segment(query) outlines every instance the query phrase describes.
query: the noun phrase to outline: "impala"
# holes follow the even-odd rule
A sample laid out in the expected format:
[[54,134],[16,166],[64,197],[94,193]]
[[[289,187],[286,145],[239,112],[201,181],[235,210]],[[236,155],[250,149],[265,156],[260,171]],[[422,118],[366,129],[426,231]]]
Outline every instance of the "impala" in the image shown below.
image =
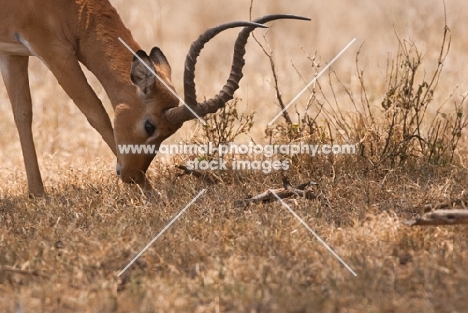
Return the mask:
[[[168,87],[174,90],[171,81],[171,68],[165,56],[159,48],[155,47],[147,54],[141,50],[115,10],[108,0],[60,0],[22,1],[0,0],[0,68],[12,107],[22,149],[30,194],[38,196],[45,193],[39,168],[31,129],[32,119],[32,105],[29,86],[28,69],[29,56],[37,56],[48,68],[68,95],[83,113],[89,122],[100,134],[117,158],[117,172],[123,182],[139,184],[146,188],[151,188],[145,174],[155,154],[120,154],[116,146],[128,144],[138,145],[145,144],[158,146],[181,127],[184,122],[195,118],[194,112],[200,117],[215,112],[231,100],[242,76],[244,49],[249,33],[266,22],[281,18],[306,19],[301,17],[289,15],[269,15],[251,22],[234,22],[220,25],[205,32],[192,45],[186,59],[184,78],[184,94],[185,104],[179,105],[179,98]],[[244,27],[236,42],[231,73],[228,80],[217,96],[201,103],[197,102],[194,81],[196,60],[204,44],[220,32],[231,27]],[[114,110],[114,127],[100,100],[88,83],[79,63],[83,64],[96,76],[108,95]],[[138,57],[122,45],[123,41]]]

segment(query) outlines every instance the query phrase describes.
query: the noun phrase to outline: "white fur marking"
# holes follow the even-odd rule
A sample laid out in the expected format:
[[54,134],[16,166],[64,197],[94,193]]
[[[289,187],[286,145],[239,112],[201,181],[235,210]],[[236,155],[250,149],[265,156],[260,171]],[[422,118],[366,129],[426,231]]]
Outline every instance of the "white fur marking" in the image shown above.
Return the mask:
[[22,43],[4,43],[0,42],[0,52],[17,55],[28,56],[34,55],[31,50],[30,47],[27,46]]

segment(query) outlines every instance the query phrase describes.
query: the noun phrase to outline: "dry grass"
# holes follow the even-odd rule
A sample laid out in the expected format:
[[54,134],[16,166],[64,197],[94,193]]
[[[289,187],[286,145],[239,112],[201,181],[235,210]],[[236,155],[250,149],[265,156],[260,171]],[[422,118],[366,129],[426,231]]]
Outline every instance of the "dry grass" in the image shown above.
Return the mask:
[[[253,206],[248,209],[234,209],[233,200],[278,184],[279,177],[245,173],[239,176],[237,182],[206,186],[194,179],[184,177],[176,180],[172,172],[151,173],[164,197],[155,203],[149,203],[133,188],[116,183],[114,178],[99,172],[99,168],[81,172],[51,190],[45,199],[32,200],[12,189],[2,203],[1,264],[18,271],[0,270],[1,305],[6,311],[115,312],[199,312],[219,310],[223,312],[404,312],[463,312],[468,281],[465,264],[468,260],[465,227],[444,227],[410,228],[402,225],[401,220],[423,212],[417,206],[428,201],[458,196],[468,183],[466,170],[451,168],[406,168],[401,171],[379,174],[362,169],[349,170],[359,162],[340,160],[335,165],[336,178],[332,178],[332,169],[328,160],[309,167],[305,164],[288,174],[300,181],[313,177],[319,184],[316,191],[320,196],[316,201],[298,200],[287,202],[359,275],[355,278],[299,224],[286,209],[279,204]],[[167,223],[187,203],[204,187],[207,191],[119,280],[116,275]]]
[[[423,213],[422,204],[458,197],[467,191],[468,179],[465,136],[454,165],[435,166],[416,159],[394,168],[371,166],[367,159],[357,155],[328,158],[298,157],[287,174],[293,184],[312,180],[318,183],[314,190],[319,196],[317,200],[287,200],[288,204],[359,274],[355,278],[279,203],[252,206],[245,209],[234,208],[232,201],[280,186],[281,173],[231,172],[221,173],[222,182],[211,186],[189,176],[177,177],[175,167],[156,160],[148,173],[162,195],[160,199],[146,199],[137,188],[122,184],[114,174],[112,154],[43,65],[31,60],[31,83],[35,112],[36,143],[47,194],[43,199],[29,199],[19,142],[5,90],[0,88],[1,135],[0,146],[0,311],[9,312],[389,312],[466,312],[468,247],[467,228],[462,226],[410,228],[403,225],[401,220]],[[387,60],[396,56],[397,44],[394,28],[401,38],[411,38],[422,51],[427,72],[437,59],[444,25],[441,1],[414,1],[405,5],[384,1],[361,1],[358,6],[336,1],[255,1],[254,16],[279,12],[307,14],[313,22],[276,22],[268,34],[268,41],[272,47],[284,98],[291,99],[316,74],[301,48],[312,56],[316,51],[322,68],[354,36],[359,40],[333,67],[343,84],[358,95],[360,91],[354,60],[360,44],[366,42],[360,56],[370,101],[376,110],[385,94]],[[139,42],[147,50],[156,42],[168,56],[173,68],[173,80],[177,90],[181,92],[182,63],[189,43],[205,28],[227,20],[247,19],[250,2],[206,1],[138,1],[129,6],[128,1],[112,0]],[[239,92],[239,111],[258,110],[251,136],[258,139],[263,136],[264,126],[276,113],[276,101],[269,63],[256,43],[248,45],[246,71]],[[466,79],[468,40],[465,34],[468,5],[465,1],[447,0],[447,22],[452,32],[452,47],[441,77],[432,114],[457,86],[455,101],[468,90]],[[212,95],[225,78],[232,42],[236,32],[229,32],[209,45],[202,56],[197,76],[199,95]],[[120,279],[116,274],[204,187],[207,191]],[[192,139],[193,134],[201,134],[195,123],[185,126],[169,143]],[[344,116],[354,109],[345,91],[339,89],[335,96]],[[104,92],[90,75],[100,97],[106,99]],[[306,96],[296,104],[299,111],[306,106]]]

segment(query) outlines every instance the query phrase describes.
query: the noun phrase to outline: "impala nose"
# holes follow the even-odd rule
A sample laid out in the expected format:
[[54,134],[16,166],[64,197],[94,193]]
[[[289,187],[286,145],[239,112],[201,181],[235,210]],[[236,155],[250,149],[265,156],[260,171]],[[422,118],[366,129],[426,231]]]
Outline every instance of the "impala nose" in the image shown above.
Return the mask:
[[121,167],[119,163],[117,161],[116,166],[116,173],[119,177],[121,173]]

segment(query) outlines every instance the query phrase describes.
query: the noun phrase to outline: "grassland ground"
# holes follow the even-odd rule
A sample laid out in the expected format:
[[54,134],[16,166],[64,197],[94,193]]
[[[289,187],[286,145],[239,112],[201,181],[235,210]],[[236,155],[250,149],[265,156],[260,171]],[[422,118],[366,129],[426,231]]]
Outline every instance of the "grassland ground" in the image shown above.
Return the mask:
[[[279,185],[280,174],[267,176],[257,173],[225,173],[227,181],[213,185],[202,184],[198,179],[185,176],[177,178],[173,169],[151,172],[152,179],[159,183],[162,199],[150,203],[134,188],[117,183],[115,178],[105,174],[106,164],[98,164],[102,172],[92,169],[83,171],[54,188],[42,199],[30,199],[20,192],[9,190],[10,196],[2,198],[1,270],[0,274],[1,306],[5,312],[79,312],[286,312],[465,312],[467,285],[467,230],[465,226],[427,227],[412,228],[402,224],[403,220],[422,213],[421,204],[459,195],[466,189],[468,175],[466,169],[417,166],[394,172],[367,171],[357,161],[342,159],[332,165],[326,160],[317,160],[313,166],[301,165],[290,173],[294,180],[303,181],[313,178],[318,184],[313,191],[320,197],[313,201],[304,199],[286,200],[289,206],[337,252],[358,275],[354,277],[279,203],[237,208],[232,205],[235,200]],[[119,278],[116,274],[204,187],[208,191]]]
[[[35,140],[47,195],[42,198],[29,198],[19,141],[5,89],[0,87],[0,312],[377,312],[468,312],[468,230],[466,226],[407,227],[402,221],[423,214],[425,204],[466,197],[468,186],[468,149],[466,129],[454,135],[459,141],[450,161],[434,162],[415,142],[399,151],[406,136],[389,136],[382,102],[388,95],[388,64],[398,55],[398,39],[414,42],[422,55],[422,65],[414,80],[420,81],[437,67],[445,22],[450,29],[451,47],[426,116],[430,124],[421,124],[422,133],[429,131],[434,116],[467,115],[466,103],[460,100],[468,92],[466,52],[468,48],[467,26],[468,3],[461,0],[446,0],[446,22],[442,2],[417,0],[406,3],[367,0],[356,3],[337,1],[254,1],[253,17],[277,12],[303,14],[313,19],[310,23],[285,21],[275,22],[268,32],[257,31],[257,38],[264,43],[264,33],[271,48],[283,99],[291,99],[352,37],[358,40],[333,66],[333,71],[318,80],[316,99],[308,102],[314,92],[308,92],[289,109],[294,124],[302,121],[291,112],[302,112],[312,102],[308,115],[317,117],[313,134],[296,140],[358,139],[367,150],[351,155],[309,157],[305,154],[291,159],[290,170],[265,174],[260,171],[209,171],[219,179],[214,183],[184,174],[175,167],[188,159],[156,157],[147,174],[160,194],[148,198],[139,188],[121,183],[114,173],[115,157],[39,60],[31,59],[30,80],[35,116],[33,125]],[[157,43],[172,62],[174,88],[182,95],[182,64],[189,45],[205,28],[227,21],[249,18],[250,1],[132,1],[112,1],[128,28],[147,51]],[[265,125],[279,111],[269,60],[253,40],[247,47],[246,65],[237,100],[238,112],[256,112],[250,132],[239,139],[265,143]],[[202,53],[197,70],[198,95],[213,95],[226,78],[236,31],[230,31],[211,42]],[[234,201],[281,186],[284,175],[294,184],[315,181],[311,190],[317,197],[313,200],[298,198],[284,201],[358,274],[355,278],[280,202],[236,207]],[[120,277],[116,276],[152,238],[204,188],[206,192]],[[207,140],[200,125],[191,121],[166,143]],[[112,115],[108,98],[94,77],[87,73],[91,84]],[[362,85],[355,61],[357,52],[366,90],[366,97],[362,97]],[[396,146],[382,161],[379,152],[393,145],[384,143],[389,137]],[[379,117],[370,125],[363,118],[370,112]],[[369,103],[370,111],[361,112],[356,105]],[[444,147],[451,143],[443,140],[430,147]]]

